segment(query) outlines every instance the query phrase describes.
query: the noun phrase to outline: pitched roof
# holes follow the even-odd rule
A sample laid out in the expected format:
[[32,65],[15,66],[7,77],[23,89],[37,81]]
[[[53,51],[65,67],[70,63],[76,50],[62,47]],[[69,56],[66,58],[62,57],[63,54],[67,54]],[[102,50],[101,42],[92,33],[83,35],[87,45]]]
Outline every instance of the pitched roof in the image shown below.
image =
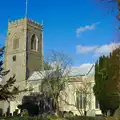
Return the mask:
[[[30,76],[28,79],[29,80],[41,80],[45,78],[46,77],[55,77],[56,75],[55,70],[45,70],[47,71],[43,70],[45,71],[34,71]],[[85,72],[81,73],[82,72],[78,70],[80,69],[73,68],[69,71],[71,72],[68,72],[68,76],[71,77],[81,76],[85,76],[87,74]],[[91,71],[89,75],[86,76],[94,76],[94,72],[92,70],[92,73]],[[58,76],[62,74],[60,72],[59,71],[57,74]],[[66,74],[66,73],[65,72],[65,74]]]

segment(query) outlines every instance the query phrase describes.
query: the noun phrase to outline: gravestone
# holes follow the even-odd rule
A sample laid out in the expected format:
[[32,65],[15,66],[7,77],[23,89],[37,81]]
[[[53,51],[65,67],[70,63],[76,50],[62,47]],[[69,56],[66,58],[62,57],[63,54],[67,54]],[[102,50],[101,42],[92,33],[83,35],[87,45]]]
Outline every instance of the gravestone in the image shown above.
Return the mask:
[[94,117],[96,114],[96,113],[94,109],[93,110],[89,110],[87,113],[87,117],[88,116]]
[[116,117],[120,117],[120,106],[119,104],[119,108],[116,109],[113,116]]
[[107,113],[107,117],[111,116],[110,115],[110,110],[108,110]]

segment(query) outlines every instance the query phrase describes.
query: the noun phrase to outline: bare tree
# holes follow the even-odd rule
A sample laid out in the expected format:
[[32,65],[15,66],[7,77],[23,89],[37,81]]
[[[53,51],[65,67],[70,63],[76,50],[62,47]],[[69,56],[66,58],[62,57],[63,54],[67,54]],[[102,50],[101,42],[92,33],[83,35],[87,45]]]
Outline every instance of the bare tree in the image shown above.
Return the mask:
[[41,73],[43,77],[42,85],[40,86],[42,86],[41,90],[48,95],[52,96],[54,103],[55,107],[56,105],[56,111],[58,116],[59,114],[59,103],[58,99],[61,91],[64,89],[66,84],[69,80],[69,74],[71,70],[72,61],[68,56],[63,53],[52,51],[51,50],[50,54],[45,61],[45,63],[47,63],[48,68],[49,69],[45,68],[45,71],[40,71],[40,75]]
[[108,10],[107,14],[110,13],[110,14],[117,10],[118,12],[117,19],[120,20],[120,0],[95,0],[98,1],[104,5],[102,6],[106,6],[104,7]]

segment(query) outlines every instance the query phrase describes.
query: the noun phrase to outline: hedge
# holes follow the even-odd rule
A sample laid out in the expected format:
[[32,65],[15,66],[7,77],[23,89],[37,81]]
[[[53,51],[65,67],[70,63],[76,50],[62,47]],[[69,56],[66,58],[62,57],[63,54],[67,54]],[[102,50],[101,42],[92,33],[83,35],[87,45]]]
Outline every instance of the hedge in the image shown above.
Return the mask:
[[47,119],[43,118],[45,119],[38,117],[3,117],[5,118],[0,118],[0,120],[49,120],[46,118]]
[[76,117],[67,118],[67,120],[120,120],[120,116],[119,118],[109,117],[104,117],[98,116],[94,117],[82,116],[74,116]]
[[82,116],[77,116],[73,117],[67,118],[67,120],[107,120],[103,117],[94,117]]
[[47,118],[35,117],[12,117],[0,118],[0,120],[120,120],[120,118],[114,119],[116,118],[110,117],[93,117],[79,116],[74,116],[76,117],[66,118],[61,118],[53,117],[49,118],[51,117]]

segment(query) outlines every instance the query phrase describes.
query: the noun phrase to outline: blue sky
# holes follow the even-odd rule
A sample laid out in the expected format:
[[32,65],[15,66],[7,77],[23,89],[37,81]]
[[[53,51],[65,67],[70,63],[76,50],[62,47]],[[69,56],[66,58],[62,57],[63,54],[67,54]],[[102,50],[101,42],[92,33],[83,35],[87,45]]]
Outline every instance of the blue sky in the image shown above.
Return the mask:
[[[28,0],[28,17],[38,22],[44,21],[44,51],[45,55],[47,54],[49,50],[54,50],[63,52],[69,55],[73,60],[73,66],[79,66],[82,64],[90,64],[94,63],[100,54],[105,54],[111,51],[111,46],[117,45],[112,43],[117,37],[117,32],[116,28],[118,24],[114,13],[105,15],[107,13],[107,9],[104,8],[101,4],[96,1],[98,0],[33,0]],[[7,30],[7,25],[8,19],[13,20],[15,20],[24,17],[25,11],[25,0],[19,0],[21,1],[15,0],[2,0],[0,6],[0,13],[1,17],[0,22],[0,45],[4,45],[5,43],[5,38]]]

